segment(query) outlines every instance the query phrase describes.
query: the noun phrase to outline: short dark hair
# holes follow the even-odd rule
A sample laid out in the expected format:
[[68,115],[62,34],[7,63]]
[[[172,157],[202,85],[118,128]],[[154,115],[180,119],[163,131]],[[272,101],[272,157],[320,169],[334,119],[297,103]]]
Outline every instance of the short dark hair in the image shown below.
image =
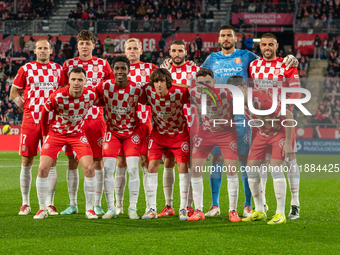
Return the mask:
[[80,67],[75,67],[70,71],[70,75],[72,73],[83,73],[85,76],[86,79],[86,72],[84,68]]
[[125,62],[127,65],[129,70],[130,68],[130,60],[124,55],[120,55],[118,56],[117,56],[113,59],[112,64],[112,68],[114,68],[115,64],[118,62]]
[[96,37],[91,31],[87,30],[83,30],[80,32],[79,33],[77,37],[77,41],[78,43],[81,39],[82,40],[86,41],[91,40],[95,45],[96,41]]
[[236,35],[236,31],[234,27],[228,24],[226,25],[222,25],[224,26],[220,27],[219,32],[220,34],[221,30],[225,30],[228,29],[233,30],[235,35]]
[[149,82],[153,87],[154,85],[154,83],[160,81],[166,81],[167,88],[170,89],[172,85],[172,79],[171,75],[167,69],[163,68],[158,68],[153,71],[152,72],[149,78]]
[[271,38],[277,41],[277,39],[275,35],[271,33],[266,33],[262,35],[260,39],[262,40],[262,38]]
[[231,77],[227,80],[227,84],[238,86],[238,85],[242,85],[242,86],[246,85],[245,80],[242,76],[236,75],[235,75]]
[[174,45],[183,45],[186,50],[186,45],[184,41],[180,40],[173,40],[175,41],[171,42],[169,49],[171,49],[171,46]]
[[213,78],[214,78],[214,74],[211,70],[204,68],[203,68],[197,72],[196,75],[197,79],[199,77],[204,77],[208,75],[209,75]]

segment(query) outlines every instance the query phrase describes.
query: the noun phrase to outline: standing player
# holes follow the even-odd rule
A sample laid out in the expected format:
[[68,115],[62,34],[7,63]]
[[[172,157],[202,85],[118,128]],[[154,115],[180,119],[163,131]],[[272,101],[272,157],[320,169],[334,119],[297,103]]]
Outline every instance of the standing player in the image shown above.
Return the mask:
[[158,168],[163,154],[170,150],[174,155],[178,165],[180,193],[180,204],[179,217],[182,221],[187,219],[187,211],[186,209],[189,184],[189,180],[187,163],[188,163],[190,154],[189,149],[189,135],[185,117],[183,111],[183,105],[189,102],[189,94],[187,89],[173,85],[171,76],[167,70],[163,68],[159,68],[152,72],[150,78],[150,84],[145,85],[144,89],[153,114],[154,126],[149,141],[148,152],[149,166],[146,184],[150,208],[150,210],[143,215],[142,219],[150,219],[157,218],[156,199],[158,180]]
[[[212,88],[219,97],[218,99],[214,97],[214,102],[210,97],[206,104],[206,114],[200,114],[202,117],[202,124],[194,141],[192,153],[192,183],[196,212],[187,220],[191,221],[204,220],[205,216],[203,212],[203,185],[202,174],[208,155],[214,149],[215,145],[221,148],[223,155],[225,164],[227,168],[228,191],[229,199],[229,209],[228,213],[230,222],[240,222],[241,220],[236,212],[237,206],[239,183],[236,169],[237,155],[237,135],[235,126],[230,125],[230,122],[234,122],[233,117],[233,107],[232,102],[233,98],[228,89],[218,89],[214,88],[214,75],[212,71],[208,69],[201,69],[197,74],[197,86],[193,87],[190,92],[192,101],[196,104],[199,111],[202,109],[202,97],[201,86],[203,86],[204,90]],[[215,124],[215,120],[222,120],[228,120],[227,124]],[[206,84],[206,86],[201,84]]]
[[[252,79],[254,84],[254,88],[260,88],[267,89],[271,92],[274,87],[279,88],[279,96],[281,93],[281,88],[284,87],[300,88],[300,83],[297,68],[291,68],[287,70],[282,58],[276,56],[276,50],[278,49],[279,45],[275,36],[269,32],[261,36],[260,48],[263,58],[251,62],[249,68],[249,74]],[[299,187],[300,175],[295,153],[292,153],[289,158],[285,158],[285,164],[287,164],[289,169],[287,173],[288,180],[291,192],[291,209],[288,218],[293,219],[299,218]],[[298,99],[301,97],[300,93],[292,93],[289,97],[289,99]],[[265,190],[266,178],[261,178],[261,182],[263,183],[263,190]],[[264,199],[264,205],[266,205],[265,197]],[[292,107],[290,107],[290,111],[292,112]],[[293,133],[293,137],[295,137],[294,132]]]
[[[92,56],[92,52],[95,48],[96,38],[94,34],[87,30],[82,30],[77,37],[77,44],[79,53],[79,57],[67,60],[64,64],[63,68],[66,78],[68,78],[70,73],[73,68],[78,66],[84,68],[86,72],[87,82],[85,87],[94,87],[102,81],[113,77],[110,66],[106,60]],[[96,106],[92,106],[85,118],[84,130],[92,149],[94,162],[95,176],[97,181],[94,211],[99,215],[103,215],[104,211],[101,207],[101,202],[103,190],[104,172],[102,158],[102,146],[105,129],[105,125],[102,108]],[[78,163],[71,150],[67,147],[66,154],[69,162],[68,164],[67,177],[68,189],[70,200],[70,206],[60,214],[72,214],[77,212],[77,195],[79,183],[78,167]]]
[[[42,140],[41,121],[41,111],[45,102],[52,93],[58,88],[58,84],[64,84],[62,70],[60,65],[50,62],[49,58],[52,53],[51,46],[47,39],[38,39],[35,45],[34,53],[36,54],[37,60],[26,64],[20,68],[16,76],[11,89],[10,95],[12,99],[18,106],[22,110],[24,110],[23,123],[21,129],[20,150],[19,152],[22,157],[22,161],[20,177],[20,184],[22,196],[22,206],[18,215],[26,215],[31,212],[30,201],[29,197],[32,178],[31,173],[34,158],[37,154],[39,140]],[[48,196],[46,201],[49,214],[54,215],[58,214],[53,204],[54,195],[57,179],[56,167],[54,163],[48,174],[49,178],[49,187]],[[24,89],[24,100],[18,93]]]
[[114,202],[114,195],[115,185],[114,174],[117,158],[121,149],[126,158],[127,168],[129,175],[129,185],[130,205],[128,209],[128,215],[130,219],[139,219],[137,212],[137,204],[140,185],[139,172],[139,149],[140,143],[138,111],[138,103],[146,104],[146,98],[143,90],[140,86],[133,82],[129,81],[127,77],[129,73],[130,63],[126,56],[116,56],[112,62],[113,67],[114,79],[109,80],[102,82],[97,86],[96,90],[99,96],[103,98],[106,107],[107,127],[103,149],[105,176],[104,186],[108,207],[108,211],[102,218],[109,219],[116,217]]
[[[142,86],[149,82],[149,77],[152,71],[158,68],[158,67],[151,63],[145,63],[140,61],[140,56],[142,53],[142,44],[140,40],[136,38],[130,38],[125,43],[125,54],[130,62],[130,71],[128,78],[133,82],[140,86]],[[140,142],[140,161],[143,172],[143,184],[145,193],[146,205],[146,211],[148,211],[149,207],[146,190],[146,178],[148,169],[147,148],[148,143],[147,140],[152,130],[151,115],[151,111],[150,106],[139,104],[138,107],[139,129],[141,141]],[[115,179],[116,207],[116,215],[123,214],[123,201],[126,182],[126,161],[124,156],[119,155],[117,159],[117,169]]]
[[[248,76],[248,68],[251,61],[255,60],[257,56],[251,52],[246,50],[241,50],[235,49],[235,44],[237,40],[235,28],[229,25],[225,25],[220,28],[218,41],[222,49],[221,51],[210,55],[208,57],[202,65],[201,68],[207,68],[213,71],[217,84],[226,84],[228,78],[234,75],[240,75],[246,79]],[[237,115],[235,118],[236,123],[243,123],[236,125],[238,137],[238,152],[240,165],[244,168],[247,162],[247,157],[249,150],[250,140],[250,128],[242,126],[245,120],[245,116]],[[222,172],[216,171],[210,175],[210,179],[212,196],[212,206],[206,216],[220,215],[219,202],[219,196],[222,178]],[[248,183],[246,172],[242,171],[242,179],[245,195],[244,211],[243,216],[247,216],[251,214],[251,194]],[[212,153],[212,165],[217,169],[222,169],[223,163],[223,158],[219,148],[216,146]],[[284,62],[287,62],[287,68],[292,65],[297,66],[298,62],[294,56],[290,55],[285,58]]]
[[[185,61],[185,57],[187,56],[187,52],[185,42],[181,40],[174,40],[170,45],[169,53],[171,58],[169,61],[165,61],[163,65],[171,74],[174,83],[187,85],[191,87],[192,81],[196,79],[196,74],[200,69],[200,67],[194,64]],[[174,211],[172,202],[173,200],[173,189],[175,178],[175,171],[174,173],[175,161],[174,156],[171,152],[167,152],[164,164],[163,187],[166,203],[166,205],[158,216],[162,217],[174,215]],[[194,124],[195,119],[195,110],[191,108],[190,103],[184,105],[183,109],[185,115],[187,119],[188,126],[191,130]],[[193,215],[194,211],[192,207],[193,198],[192,195],[192,190],[190,178],[190,171],[189,174],[189,188],[188,201],[187,208],[189,217]]]
[[[50,168],[55,160],[57,155],[64,145],[70,146],[74,152],[82,167],[85,175],[84,185],[84,189],[86,200],[86,217],[89,219],[97,219],[98,217],[93,210],[93,206],[96,183],[94,173],[92,152],[86,136],[83,131],[84,118],[87,112],[90,108],[98,99],[94,89],[84,88],[86,81],[86,73],[84,69],[80,67],[76,67],[69,73],[69,86],[64,87],[54,92],[48,99],[42,112],[42,130],[44,141],[42,147],[40,161],[36,183],[39,205],[40,209],[34,217],[34,219],[43,219],[48,217],[46,203],[48,188],[48,175]],[[48,116],[51,111],[55,115],[49,129]]]
[[[273,178],[275,194],[277,202],[277,208],[276,213],[273,218],[268,224],[281,224],[286,222],[285,212],[286,185],[286,181],[282,167],[284,158],[290,156],[292,152],[292,133],[294,124],[292,120],[293,116],[291,112],[287,110],[286,115],[280,115],[281,106],[279,105],[270,115],[259,115],[252,113],[248,107],[248,89],[242,76],[234,76],[228,79],[228,84],[241,85],[243,90],[245,115],[249,121],[253,120],[262,124],[255,124],[259,130],[252,142],[251,149],[248,157],[248,161],[246,169],[251,190],[254,198],[255,206],[255,211],[250,215],[242,220],[245,221],[261,221],[267,219],[263,201],[262,186],[260,180],[260,168],[261,164],[265,158],[266,152],[269,151],[272,155],[270,163],[271,173]],[[255,110],[268,110],[272,108],[274,98],[262,91],[255,90],[249,92],[252,93],[252,103]],[[274,121],[267,121],[269,120],[276,120]]]

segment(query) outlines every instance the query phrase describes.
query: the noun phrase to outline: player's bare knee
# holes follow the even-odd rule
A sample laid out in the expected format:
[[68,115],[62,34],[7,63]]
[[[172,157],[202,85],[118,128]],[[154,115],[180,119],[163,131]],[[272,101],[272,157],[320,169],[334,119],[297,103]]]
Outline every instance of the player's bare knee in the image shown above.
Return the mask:
[[73,157],[75,156],[68,156],[68,169],[69,169],[73,170],[78,168],[78,162],[76,158]]
[[148,168],[149,162],[147,156],[148,155],[141,155],[140,157],[140,161],[142,168]]
[[117,159],[117,167],[122,168],[123,168],[127,167],[126,160],[126,158],[121,156],[118,156]]
[[148,171],[150,173],[156,173],[158,172],[158,168],[159,166],[160,160],[153,160],[149,162]]
[[103,169],[104,165],[103,167],[103,162],[102,158],[94,158],[93,160],[94,168],[95,170],[99,170]]
[[41,178],[47,178],[51,167],[46,164],[40,164],[39,167],[38,172],[38,176]]
[[26,157],[22,156],[22,165],[25,167],[31,167],[33,165],[34,157]]
[[212,157],[212,164],[218,164],[223,163],[224,160],[222,154],[213,154]]
[[164,167],[167,168],[171,168],[175,167],[175,158],[173,157],[169,157],[171,158],[166,158],[164,163]]
[[93,164],[91,164],[83,166],[83,169],[85,177],[92,178],[95,176],[94,168]]
[[178,167],[178,171],[180,174],[187,173],[188,173],[188,170],[187,163],[179,162],[177,163]]

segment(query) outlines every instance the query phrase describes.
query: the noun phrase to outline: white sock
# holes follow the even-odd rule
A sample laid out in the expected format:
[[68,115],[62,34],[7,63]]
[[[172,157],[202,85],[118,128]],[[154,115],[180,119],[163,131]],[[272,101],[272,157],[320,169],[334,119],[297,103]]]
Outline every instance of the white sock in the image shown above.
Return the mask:
[[291,194],[291,205],[295,205],[299,206],[299,190],[300,174],[299,167],[296,161],[296,159],[295,159],[291,161],[285,161],[286,164],[287,162],[288,168],[287,176],[290,188]]
[[91,210],[93,210],[95,196],[96,188],[96,177],[88,178],[89,177],[84,177],[84,190],[86,201],[86,211]]
[[70,201],[70,205],[73,205],[77,207],[77,194],[79,186],[79,176],[78,169],[72,170],[68,169],[66,175],[67,173],[67,182],[68,190]]
[[39,204],[39,208],[42,210],[47,210],[46,204],[46,200],[48,195],[49,185],[48,177],[44,178],[37,177],[36,181],[37,197],[38,195]]
[[56,165],[55,167],[51,167],[49,173],[48,177],[49,183],[49,189],[47,198],[46,203],[47,206],[52,205],[54,205],[54,196],[56,188],[57,182],[57,176]]
[[96,184],[95,202],[94,204],[95,206],[97,205],[101,206],[102,195],[103,193],[104,175],[104,167],[103,169],[97,170],[95,170]]
[[31,186],[32,176],[31,172],[32,166],[28,167],[21,165],[20,180],[20,185],[22,196],[22,205],[26,205],[24,204],[30,205],[30,190]]
[[263,196],[261,190],[261,185],[260,178],[250,178],[248,177],[249,188],[250,188],[254,200],[255,206],[255,210],[256,210],[263,213],[264,211]]
[[114,207],[114,197],[115,185],[114,172],[116,167],[116,163],[117,159],[115,158],[110,158],[106,157],[105,159],[104,157],[104,176],[105,174],[104,183],[104,187],[106,198],[106,202],[107,200],[108,207]]
[[237,174],[232,176],[227,176],[228,186],[229,204],[229,212],[237,209],[237,202],[238,198],[239,184],[238,176]]
[[133,156],[135,157],[127,157],[126,159],[129,176],[129,197],[130,203],[129,207],[132,208],[136,208],[136,204],[137,204],[140,186],[139,167],[139,159],[138,155],[137,157]]
[[195,209],[198,210],[203,211],[203,181],[202,176],[194,178],[195,177],[191,177],[192,188],[193,192],[193,198],[195,206]]
[[[260,178],[260,182],[262,189],[262,196],[263,196],[262,200],[265,206],[266,204],[266,199],[265,194],[267,179],[267,175],[268,171],[267,167],[267,163],[265,163],[261,165]],[[267,171],[264,171],[265,168]]]
[[165,197],[166,203],[167,206],[173,207],[173,188],[175,180],[175,175],[174,168],[164,168],[163,179],[163,189]]
[[156,206],[157,189],[158,183],[158,173],[148,173],[147,176],[146,183],[148,198],[149,203],[150,207],[156,211],[157,211]]
[[276,213],[281,213],[279,214],[285,215],[285,207],[286,189],[287,188],[286,179],[284,178],[273,178],[274,188],[276,198],[277,202],[277,208]]
[[147,192],[146,185],[146,181],[148,170],[148,168],[144,168],[144,167],[142,168],[143,172],[143,186],[145,195],[146,207],[149,207],[148,197]]
[[186,208],[187,204],[188,195],[189,183],[189,174],[187,173],[182,173],[184,174],[179,174],[179,178],[180,194],[180,208]]
[[191,174],[189,171],[189,178],[188,176],[189,180],[188,195],[187,203],[187,207],[192,207],[193,205],[193,193],[191,181]]
[[117,166],[116,168],[115,181],[115,190],[116,196],[117,206],[122,206],[122,202],[124,197],[124,192],[126,184],[126,177],[127,167],[125,167],[121,168]]

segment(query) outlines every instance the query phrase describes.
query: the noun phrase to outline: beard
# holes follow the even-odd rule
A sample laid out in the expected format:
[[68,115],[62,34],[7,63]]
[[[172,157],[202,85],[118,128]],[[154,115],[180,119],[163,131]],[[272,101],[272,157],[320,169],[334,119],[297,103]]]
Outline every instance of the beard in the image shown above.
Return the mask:
[[228,46],[224,46],[224,42],[222,45],[220,42],[220,47],[221,47],[226,50],[228,50],[234,47],[235,45],[235,43],[229,43],[229,45]]
[[273,58],[275,53],[276,52],[272,51],[269,56],[265,55],[265,52],[261,52],[263,57],[265,57],[269,59]]
[[178,57],[174,57],[176,58],[171,58],[174,64],[175,63],[177,65],[181,64],[185,62],[185,57],[182,58]]

